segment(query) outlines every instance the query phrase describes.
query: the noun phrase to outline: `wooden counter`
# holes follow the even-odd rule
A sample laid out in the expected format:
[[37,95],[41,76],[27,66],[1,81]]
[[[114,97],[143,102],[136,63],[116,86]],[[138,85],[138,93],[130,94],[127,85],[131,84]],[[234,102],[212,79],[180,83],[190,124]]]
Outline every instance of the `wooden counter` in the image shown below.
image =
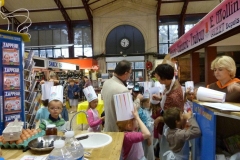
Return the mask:
[[[90,149],[84,150],[89,152],[92,154],[89,156],[84,156],[90,160],[119,160],[120,158],[121,151],[123,142],[124,134],[123,132],[104,132],[112,137],[112,142],[106,146],[95,149]],[[20,149],[2,149],[2,153],[3,157],[7,160],[20,160],[23,156],[28,155],[33,155],[40,156],[47,155],[51,152],[45,152],[45,153],[29,150],[26,152],[22,152],[22,150]],[[81,134],[82,133],[86,133],[86,131],[78,131],[75,135]]]

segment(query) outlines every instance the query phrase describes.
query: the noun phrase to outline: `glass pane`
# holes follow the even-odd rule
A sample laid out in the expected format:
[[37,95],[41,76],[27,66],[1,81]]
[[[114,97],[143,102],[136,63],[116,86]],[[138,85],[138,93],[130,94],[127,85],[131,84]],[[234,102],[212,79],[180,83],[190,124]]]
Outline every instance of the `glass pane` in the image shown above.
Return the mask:
[[195,24],[186,24],[185,27],[185,33],[189,31]]
[[61,44],[68,44],[68,31],[65,29],[61,29]]
[[144,69],[144,62],[135,62],[135,69]]
[[45,40],[45,44],[48,45],[52,45],[53,43],[53,37],[52,32],[53,34],[52,30],[46,30],[45,33],[45,37],[46,35]]
[[46,58],[46,50],[40,50],[40,57]]
[[74,51],[74,55],[75,53],[74,57],[82,56],[83,54],[83,49],[81,48],[76,48],[75,46]]
[[61,56],[61,49],[54,49],[54,58],[57,58]]
[[107,63],[107,70],[114,70],[116,66],[116,63]]
[[62,57],[63,55],[66,59],[66,56],[68,59],[69,55],[69,49],[67,48],[63,48],[62,51]]
[[168,44],[159,44],[159,53],[162,54],[168,54]]
[[82,41],[82,29],[80,28],[75,28],[74,31],[74,44],[77,45],[82,45],[83,44]]
[[39,56],[39,51],[37,50],[32,51],[34,52],[34,56],[40,57]]
[[53,43],[54,45],[59,44],[61,44],[61,37],[60,30],[58,29],[54,30],[53,31]]
[[47,45],[45,43],[46,37],[45,32],[46,34],[45,30],[40,30],[39,33],[39,45]]
[[160,25],[159,28],[159,42],[162,43],[167,43],[168,41],[168,25]]
[[173,43],[178,39],[178,25],[169,25],[169,35],[170,41],[168,42]]
[[53,50],[52,49],[48,49],[47,51],[46,49],[47,55],[47,57],[53,57]]
[[88,57],[92,57],[92,49],[93,48],[89,47],[84,46],[84,55]]
[[31,33],[31,40],[30,38],[31,44],[31,46],[37,46],[40,44],[38,43],[39,41],[38,31],[31,31],[30,35]]
[[83,36],[84,46],[90,46],[92,44],[91,39],[91,31],[89,27],[88,28],[84,28],[83,31]]

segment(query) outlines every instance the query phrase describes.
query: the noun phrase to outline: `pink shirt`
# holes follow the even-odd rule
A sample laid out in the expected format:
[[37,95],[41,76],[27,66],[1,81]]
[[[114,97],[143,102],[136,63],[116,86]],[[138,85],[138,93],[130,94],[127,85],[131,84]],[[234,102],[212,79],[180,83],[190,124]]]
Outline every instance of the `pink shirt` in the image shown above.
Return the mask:
[[126,159],[127,158],[130,151],[132,147],[133,143],[143,142],[142,141],[144,140],[143,136],[141,132],[125,132],[124,134],[123,149],[123,159]]
[[103,121],[99,118],[98,120],[94,120],[94,116],[92,111],[90,110],[92,109],[88,109],[87,112],[88,117],[87,118],[88,123],[90,127],[95,127],[101,124],[102,122]]

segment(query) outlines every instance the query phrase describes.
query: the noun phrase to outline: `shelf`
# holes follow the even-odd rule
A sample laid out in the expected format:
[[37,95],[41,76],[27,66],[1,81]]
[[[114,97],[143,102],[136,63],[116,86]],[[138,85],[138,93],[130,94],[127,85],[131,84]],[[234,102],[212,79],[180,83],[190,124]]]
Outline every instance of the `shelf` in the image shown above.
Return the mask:
[[26,100],[24,102],[31,104],[33,103]]

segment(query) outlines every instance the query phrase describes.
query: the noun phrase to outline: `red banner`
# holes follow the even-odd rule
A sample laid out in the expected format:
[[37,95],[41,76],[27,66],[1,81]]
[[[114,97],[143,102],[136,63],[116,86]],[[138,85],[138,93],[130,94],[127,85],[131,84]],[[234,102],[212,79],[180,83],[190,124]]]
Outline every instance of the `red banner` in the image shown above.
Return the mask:
[[225,0],[217,6],[210,12],[191,29],[185,34],[178,39],[173,45],[171,45],[169,49],[171,58],[178,56],[194,48],[195,47],[200,45],[210,40],[215,38],[232,29],[235,28],[240,25],[240,0]]

